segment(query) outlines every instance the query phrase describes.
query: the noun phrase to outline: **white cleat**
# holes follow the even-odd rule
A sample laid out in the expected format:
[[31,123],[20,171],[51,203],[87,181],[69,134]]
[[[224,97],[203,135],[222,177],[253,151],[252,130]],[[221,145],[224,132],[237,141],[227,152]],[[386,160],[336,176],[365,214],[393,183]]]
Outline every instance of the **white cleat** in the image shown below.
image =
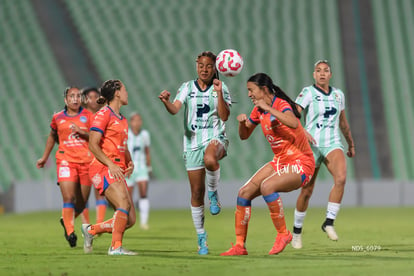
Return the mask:
[[93,249],[92,244],[93,243],[94,235],[90,234],[88,231],[90,224],[82,224],[81,229],[83,235],[84,241],[84,252],[88,254],[89,253],[91,253]]
[[293,237],[292,236],[291,246],[296,249],[301,249],[302,247],[302,241],[301,234],[292,233]]
[[125,255],[134,256],[139,254],[136,252],[134,252],[124,248],[122,246],[117,248],[113,250],[111,246],[108,250],[108,255]]
[[149,225],[147,224],[141,224],[140,227],[142,230],[149,230]]
[[327,226],[323,226],[322,229],[327,234],[328,238],[334,241],[337,241],[338,239],[338,235],[337,235],[335,230],[333,226],[331,225],[325,225]]

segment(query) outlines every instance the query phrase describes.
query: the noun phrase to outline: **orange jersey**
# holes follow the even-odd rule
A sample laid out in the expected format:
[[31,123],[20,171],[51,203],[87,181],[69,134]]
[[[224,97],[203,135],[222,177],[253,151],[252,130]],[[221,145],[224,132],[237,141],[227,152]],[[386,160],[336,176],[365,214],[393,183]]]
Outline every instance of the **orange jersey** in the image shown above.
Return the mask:
[[112,110],[109,106],[105,106],[99,110],[96,114],[94,119],[91,125],[90,131],[99,131],[102,135],[100,143],[100,146],[102,150],[114,163],[121,164],[120,166],[126,168],[125,153],[127,147],[128,133],[128,124],[127,120],[124,116],[118,117]]
[[[300,121],[296,129],[291,128],[283,124],[274,116],[267,112],[262,112],[255,106],[250,115],[249,120],[256,125],[260,123],[264,134],[269,143],[276,158],[280,158],[280,161],[289,162],[299,159],[306,159],[313,160],[313,154]],[[272,103],[272,108],[284,112],[288,110],[292,111],[290,104],[286,101],[275,96]]]
[[82,131],[88,131],[90,126],[90,122],[93,114],[86,109],[81,107],[77,115],[74,116],[70,116],[66,113],[66,109],[54,114],[51,122],[50,127],[57,132],[59,142],[59,146],[55,156],[57,160],[63,160],[75,163],[89,163],[92,159],[92,155],[88,148],[88,141],[82,139],[79,135],[72,132],[71,127],[72,124],[76,124]]

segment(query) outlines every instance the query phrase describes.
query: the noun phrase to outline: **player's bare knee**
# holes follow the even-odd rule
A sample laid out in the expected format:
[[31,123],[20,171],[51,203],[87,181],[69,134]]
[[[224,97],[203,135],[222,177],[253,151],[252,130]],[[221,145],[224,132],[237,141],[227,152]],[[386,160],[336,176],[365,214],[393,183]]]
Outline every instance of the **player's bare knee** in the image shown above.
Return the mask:
[[218,169],[219,165],[217,161],[213,156],[209,155],[205,155],[204,158],[204,163],[206,168],[211,171],[214,171]]
[[346,174],[342,175],[339,175],[335,177],[334,181],[334,185],[337,187],[339,187],[344,188],[346,181]]

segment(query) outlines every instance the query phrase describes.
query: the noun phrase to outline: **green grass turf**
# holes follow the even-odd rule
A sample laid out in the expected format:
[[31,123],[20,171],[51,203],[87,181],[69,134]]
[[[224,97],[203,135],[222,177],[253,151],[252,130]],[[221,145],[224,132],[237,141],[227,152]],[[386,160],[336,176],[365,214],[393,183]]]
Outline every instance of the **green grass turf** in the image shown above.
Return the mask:
[[[230,242],[234,242],[234,208],[224,209],[220,215],[214,217],[207,213],[205,223],[208,233],[209,255],[200,257],[197,253],[196,235],[192,224],[190,210],[153,210],[150,215],[150,230],[144,232],[137,225],[125,232],[124,243],[126,248],[140,252],[138,256],[106,256],[111,239],[109,234],[103,235],[94,241],[94,253],[87,255],[83,253],[83,240],[80,230],[81,221],[76,219],[76,231],[78,235],[78,248],[71,249],[63,236],[63,230],[59,223],[60,211],[23,214],[7,214],[0,216],[0,275],[169,275],[343,275],[414,275],[414,208],[351,208],[343,207],[335,224],[339,237],[339,242],[330,241],[320,229],[324,216],[325,210],[321,208],[310,209],[306,218],[303,236],[304,248],[296,251],[289,245],[281,254],[272,256],[267,255],[274,242],[275,232],[267,210],[260,208],[253,208],[247,242],[248,256],[222,257],[218,255],[230,247]],[[293,208],[285,209],[288,228],[292,229]]]

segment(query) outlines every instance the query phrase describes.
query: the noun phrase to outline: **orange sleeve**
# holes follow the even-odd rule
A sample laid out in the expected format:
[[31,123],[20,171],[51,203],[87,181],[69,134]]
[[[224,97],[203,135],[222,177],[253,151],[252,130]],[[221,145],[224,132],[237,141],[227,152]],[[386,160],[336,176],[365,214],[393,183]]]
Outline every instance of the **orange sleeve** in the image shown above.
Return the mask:
[[250,122],[251,122],[256,125],[260,124],[260,115],[258,110],[255,106],[251,113],[249,117]]
[[95,117],[91,124],[90,131],[97,131],[101,133],[102,135],[106,132],[105,131],[110,119],[109,112],[105,109],[103,109],[97,112]]

